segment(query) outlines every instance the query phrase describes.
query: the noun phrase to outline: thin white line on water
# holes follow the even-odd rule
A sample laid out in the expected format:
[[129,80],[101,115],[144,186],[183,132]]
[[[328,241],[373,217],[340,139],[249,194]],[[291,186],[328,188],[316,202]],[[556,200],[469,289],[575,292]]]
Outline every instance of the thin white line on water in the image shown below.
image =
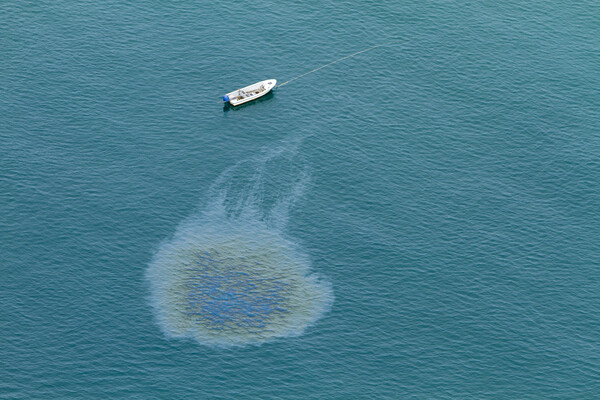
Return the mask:
[[328,66],[344,60],[350,58],[354,56],[388,44],[389,43],[383,43],[385,44],[380,44],[369,48],[364,50],[359,51],[339,59],[326,64],[319,67],[310,71],[295,77],[281,84],[276,86],[275,88],[278,88],[287,84],[288,83],[307,75],[317,71]]

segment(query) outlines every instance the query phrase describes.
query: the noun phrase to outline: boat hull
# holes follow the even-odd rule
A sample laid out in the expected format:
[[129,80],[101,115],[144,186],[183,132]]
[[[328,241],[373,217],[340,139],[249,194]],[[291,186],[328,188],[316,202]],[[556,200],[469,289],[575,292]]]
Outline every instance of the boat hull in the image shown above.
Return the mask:
[[268,80],[264,80],[226,94],[224,97],[224,101],[234,106],[237,106],[252,101],[265,95],[269,93],[275,86],[277,82],[275,79],[270,79]]

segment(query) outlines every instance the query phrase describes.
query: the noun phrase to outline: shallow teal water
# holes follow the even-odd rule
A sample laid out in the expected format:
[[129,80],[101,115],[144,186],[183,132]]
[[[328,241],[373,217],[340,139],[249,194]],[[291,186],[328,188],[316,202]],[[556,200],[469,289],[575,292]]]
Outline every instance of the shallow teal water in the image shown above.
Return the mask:
[[[301,4],[177,2],[128,5],[117,2],[4,2],[0,7],[0,398],[595,398],[600,392],[600,178],[600,32],[596,2],[507,2],[497,5],[468,2],[305,2]],[[261,279],[277,270],[275,282],[325,288],[315,296],[282,295],[288,310],[303,310],[295,325],[278,324],[275,336],[253,331],[253,339],[230,346],[214,345],[196,333],[174,334],[178,314],[155,288],[164,282],[151,273],[153,263],[188,233],[205,239],[241,237],[278,250],[259,263],[254,245],[234,246],[265,270],[237,268],[230,277],[250,272]],[[389,44],[331,66],[286,85],[264,100],[236,109],[222,108],[221,94],[267,77],[283,82],[333,60],[381,43]],[[219,300],[205,278],[199,290],[174,298]],[[220,319],[239,315],[213,303]],[[243,320],[259,328],[255,314],[245,311]],[[290,279],[279,268],[282,259],[290,260]],[[175,325],[161,324],[161,315],[175,318]],[[278,322],[265,307],[259,316]],[[195,240],[204,249],[222,245]],[[232,287],[246,287],[256,282],[248,279]]]

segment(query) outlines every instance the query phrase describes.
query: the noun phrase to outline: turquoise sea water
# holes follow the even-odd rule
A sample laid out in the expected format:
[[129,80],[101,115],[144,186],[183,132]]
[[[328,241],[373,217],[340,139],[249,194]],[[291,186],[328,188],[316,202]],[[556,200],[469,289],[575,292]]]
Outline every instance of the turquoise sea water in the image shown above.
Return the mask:
[[[237,2],[38,2],[1,1],[0,5],[0,399],[122,398],[272,399],[435,398],[597,398],[600,394],[600,13],[597,2],[509,1],[498,4],[465,1]],[[224,92],[270,77],[283,82],[346,55],[383,43],[387,44],[301,78],[254,103],[233,110],[219,103]]]

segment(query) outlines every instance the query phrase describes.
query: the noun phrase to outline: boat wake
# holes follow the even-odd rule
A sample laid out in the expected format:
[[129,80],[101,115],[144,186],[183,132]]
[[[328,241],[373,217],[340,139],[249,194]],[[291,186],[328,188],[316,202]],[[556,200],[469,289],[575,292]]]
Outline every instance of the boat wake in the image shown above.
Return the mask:
[[311,271],[309,258],[302,248],[284,233],[291,207],[301,196],[308,184],[309,175],[304,168],[298,166],[295,145],[268,151],[256,158],[238,163],[220,176],[210,191],[208,205],[202,211],[182,222],[172,237],[161,244],[148,267],[146,275],[150,285],[151,301],[158,324],[167,336],[173,338],[193,338],[201,344],[219,346],[233,346],[256,344],[282,337],[298,336],[328,310],[334,300],[330,283]]

